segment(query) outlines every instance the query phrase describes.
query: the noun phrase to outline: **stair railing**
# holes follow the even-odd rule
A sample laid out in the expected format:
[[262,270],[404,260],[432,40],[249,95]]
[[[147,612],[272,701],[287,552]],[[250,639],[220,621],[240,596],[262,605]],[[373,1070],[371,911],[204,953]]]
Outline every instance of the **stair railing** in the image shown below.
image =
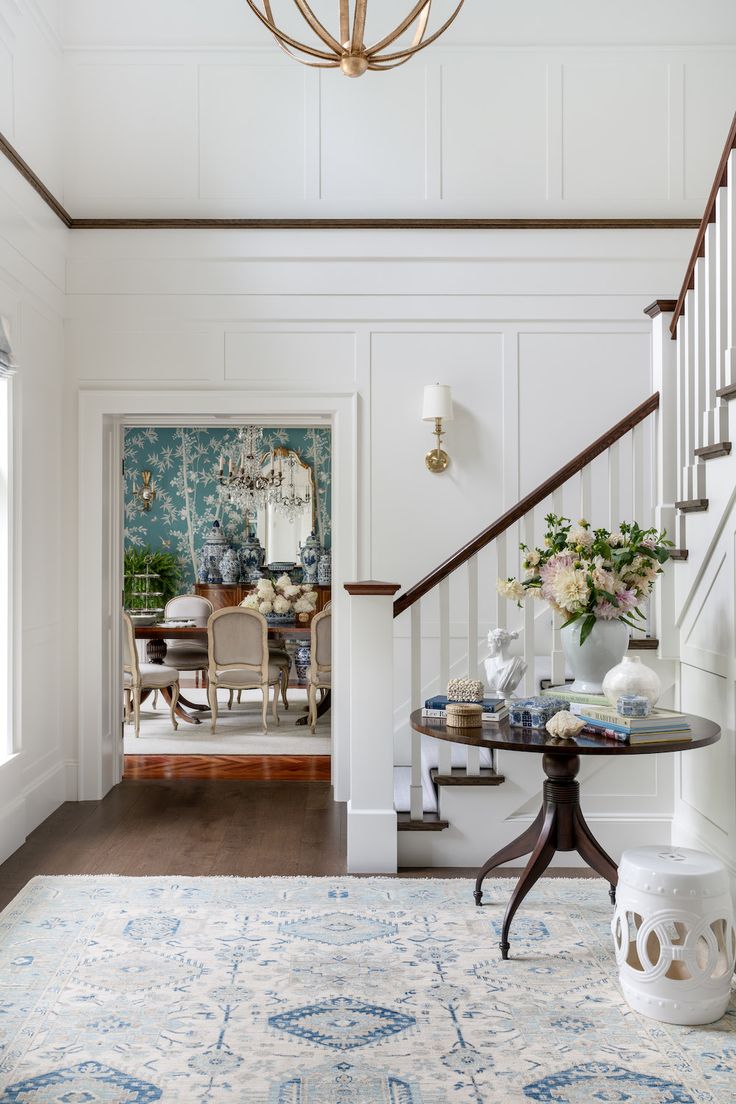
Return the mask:
[[[655,384],[658,390],[423,579],[392,601],[398,584],[372,582],[347,584],[351,610],[351,797],[348,809],[348,867],[352,872],[396,869],[396,815],[388,796],[393,790],[394,748],[394,652],[409,620],[409,694],[403,696],[404,713],[420,707],[428,691],[443,691],[452,672],[474,674],[479,664],[480,645],[490,625],[518,629],[527,668],[523,691],[535,691],[539,605],[528,600],[521,611],[496,592],[496,579],[519,574],[518,539],[530,546],[540,543],[546,513],[588,518],[594,526],[617,527],[622,519],[635,519],[642,524],[657,524],[670,516],[658,508],[667,498],[665,457],[654,417],[663,401],[667,410],[674,413],[675,399],[674,357],[669,365],[655,360]],[[410,820],[419,826],[423,822],[421,735],[412,731]],[[559,621],[544,606],[549,635],[550,677],[552,684],[562,683],[565,673]],[[439,774],[451,774],[452,745],[443,741],[438,746]],[[468,774],[479,774],[478,748],[466,747]],[[451,623],[465,626],[461,641],[451,634]],[[403,630],[401,634],[391,631],[392,617]]]

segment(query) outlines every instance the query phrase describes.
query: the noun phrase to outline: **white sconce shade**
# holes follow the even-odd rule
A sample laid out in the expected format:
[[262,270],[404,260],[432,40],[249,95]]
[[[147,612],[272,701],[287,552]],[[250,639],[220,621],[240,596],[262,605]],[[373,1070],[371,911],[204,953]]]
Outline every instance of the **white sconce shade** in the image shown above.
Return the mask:
[[437,383],[424,386],[424,394],[422,420],[431,421],[439,418],[447,421],[453,419],[453,406],[450,386]]

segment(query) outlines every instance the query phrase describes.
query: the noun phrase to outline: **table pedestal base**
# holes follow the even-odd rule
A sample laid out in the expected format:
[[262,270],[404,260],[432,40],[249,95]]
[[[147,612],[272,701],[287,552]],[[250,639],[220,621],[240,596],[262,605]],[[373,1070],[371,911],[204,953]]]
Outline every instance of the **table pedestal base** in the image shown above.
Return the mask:
[[490,871],[506,862],[531,854],[525,869],[516,885],[506,909],[499,946],[503,959],[507,959],[510,947],[508,936],[514,915],[527,894],[546,869],[557,851],[570,852],[576,850],[589,866],[609,882],[611,902],[615,904],[615,889],[618,879],[616,864],[599,845],[583,817],[579,801],[579,783],[575,780],[581,766],[579,757],[572,749],[569,755],[543,755],[543,767],[547,777],[543,790],[544,799],[542,808],[532,825],[515,840],[500,850],[487,861],[478,874],[474,894],[476,905],[481,906],[483,881]]

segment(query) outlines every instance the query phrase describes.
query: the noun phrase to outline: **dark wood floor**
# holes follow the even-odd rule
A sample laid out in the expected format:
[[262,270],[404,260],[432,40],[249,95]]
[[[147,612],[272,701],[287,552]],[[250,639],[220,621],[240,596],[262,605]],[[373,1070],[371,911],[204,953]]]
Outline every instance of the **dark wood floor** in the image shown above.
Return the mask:
[[[125,781],[118,785],[101,802],[65,803],[29,836],[25,844],[0,867],[0,909],[4,907],[31,878],[39,874],[191,875],[196,876],[340,875],[346,872],[346,806],[334,803],[330,783],[283,781]],[[475,877],[475,869],[433,869],[401,870],[402,876]],[[556,869],[554,875],[585,875],[585,871]],[[519,871],[507,868],[497,873],[514,877]]]

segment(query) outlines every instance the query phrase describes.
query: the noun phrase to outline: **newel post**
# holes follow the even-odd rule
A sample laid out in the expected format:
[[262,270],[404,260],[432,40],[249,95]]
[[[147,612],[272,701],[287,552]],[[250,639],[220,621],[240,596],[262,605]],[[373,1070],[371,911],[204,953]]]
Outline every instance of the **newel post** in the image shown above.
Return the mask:
[[397,821],[394,803],[393,669],[394,665],[393,624],[393,597],[400,588],[398,584],[367,581],[344,584],[350,596],[350,794],[347,819],[347,864],[349,873],[394,873],[397,869]]
[[[676,304],[670,300],[657,300],[644,311],[653,320],[652,344],[653,384],[660,396],[655,425],[654,457],[655,503],[654,524],[679,546],[682,542],[675,503],[678,499],[678,473],[681,462],[678,441],[678,387],[677,342],[672,339],[670,327]],[[660,658],[679,658],[679,632],[676,622],[674,563],[670,563],[656,585],[654,592],[657,634],[660,642],[659,652]]]

